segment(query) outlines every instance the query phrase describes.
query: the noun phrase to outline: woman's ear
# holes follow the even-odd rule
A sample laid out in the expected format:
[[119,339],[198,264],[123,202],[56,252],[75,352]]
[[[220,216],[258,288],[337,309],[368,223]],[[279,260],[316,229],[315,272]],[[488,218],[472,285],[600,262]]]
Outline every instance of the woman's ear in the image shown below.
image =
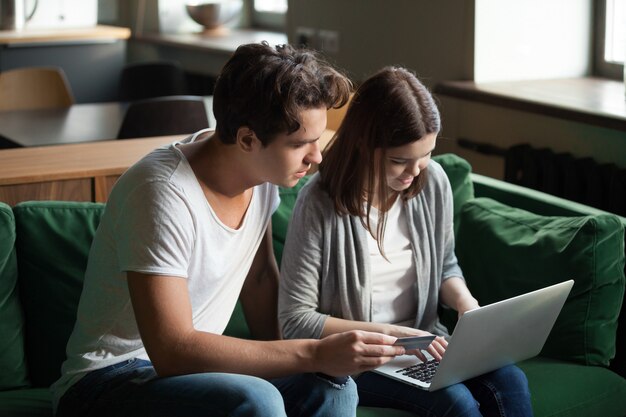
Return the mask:
[[236,137],[236,143],[242,150],[246,152],[250,152],[257,146],[261,144],[261,142],[258,138],[253,130],[246,126],[242,126],[237,130]]

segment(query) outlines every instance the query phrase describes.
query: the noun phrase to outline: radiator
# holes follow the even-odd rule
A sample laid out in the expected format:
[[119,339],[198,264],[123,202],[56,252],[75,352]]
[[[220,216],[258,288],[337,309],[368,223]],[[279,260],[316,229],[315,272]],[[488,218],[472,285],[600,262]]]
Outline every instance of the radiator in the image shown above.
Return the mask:
[[536,149],[527,144],[522,144],[511,147],[503,152],[505,160],[505,181],[542,191],[551,194],[624,216],[626,216],[626,169],[621,169],[612,164],[599,164],[591,158],[576,158],[568,153],[556,153],[549,149]]

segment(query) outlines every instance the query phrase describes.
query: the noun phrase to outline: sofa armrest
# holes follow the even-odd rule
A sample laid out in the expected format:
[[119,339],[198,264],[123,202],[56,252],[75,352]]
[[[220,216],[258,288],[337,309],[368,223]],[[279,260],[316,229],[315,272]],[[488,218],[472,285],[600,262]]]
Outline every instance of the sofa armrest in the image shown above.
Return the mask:
[[[607,214],[605,211],[539,191],[528,188],[478,174],[472,173],[471,176],[474,187],[476,197],[488,197],[510,206],[520,208],[538,214],[546,216],[577,216]],[[626,218],[618,216],[625,228],[626,228]]]

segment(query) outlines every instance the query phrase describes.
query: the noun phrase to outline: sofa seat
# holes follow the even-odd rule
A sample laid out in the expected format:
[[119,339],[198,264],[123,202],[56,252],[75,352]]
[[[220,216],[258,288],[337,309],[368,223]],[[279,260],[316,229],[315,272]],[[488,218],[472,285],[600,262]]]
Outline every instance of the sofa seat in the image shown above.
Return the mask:
[[0,416],[5,417],[53,417],[51,395],[49,388],[26,388],[16,390],[4,391],[0,391]]
[[529,387],[532,394],[532,403],[535,416],[553,417],[614,416],[625,415],[626,384],[623,378],[604,367],[582,365],[539,356],[519,363],[518,365],[525,373],[529,381]]

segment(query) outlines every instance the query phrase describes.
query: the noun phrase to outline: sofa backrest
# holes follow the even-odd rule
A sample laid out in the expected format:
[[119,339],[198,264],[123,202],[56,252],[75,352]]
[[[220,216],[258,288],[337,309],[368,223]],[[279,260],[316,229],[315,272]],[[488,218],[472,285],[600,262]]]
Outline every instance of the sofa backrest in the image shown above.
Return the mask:
[[103,204],[94,203],[50,201],[52,202],[27,202],[16,205],[13,210],[15,215],[17,236],[16,249],[18,262],[20,298],[25,318],[25,348],[31,384],[35,387],[47,387],[60,376],[60,366],[65,357],[65,345],[73,328],[90,246],[104,208]]
[[10,207],[4,203],[0,203],[0,343],[0,391],[25,387],[29,385],[27,374],[26,361],[24,349],[24,321],[18,295],[17,280],[17,260],[15,252],[15,242],[16,236],[14,215]]

